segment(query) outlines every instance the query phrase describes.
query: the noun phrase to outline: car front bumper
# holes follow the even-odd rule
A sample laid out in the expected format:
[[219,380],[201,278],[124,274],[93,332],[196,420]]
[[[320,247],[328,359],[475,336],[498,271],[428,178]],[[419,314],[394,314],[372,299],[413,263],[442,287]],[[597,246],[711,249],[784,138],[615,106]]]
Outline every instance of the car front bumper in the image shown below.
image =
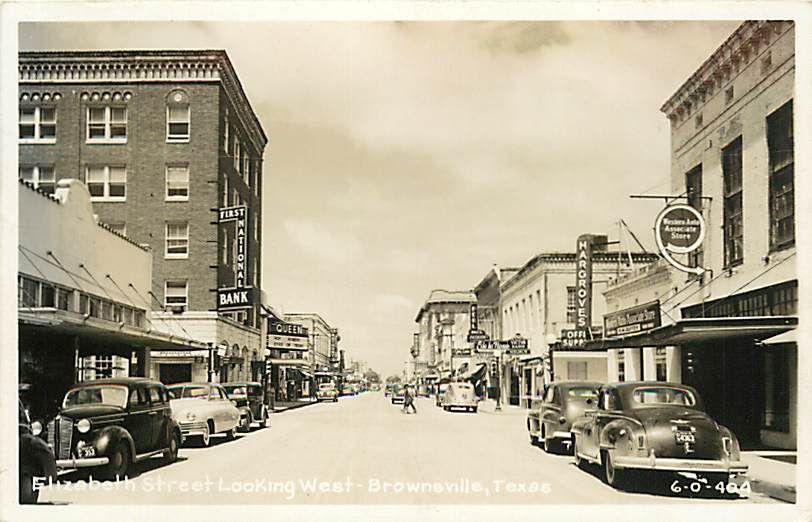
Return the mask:
[[617,456],[612,459],[615,467],[623,469],[640,469],[683,472],[722,472],[734,474],[745,473],[748,469],[748,465],[741,461],[693,459],[664,458],[651,455],[647,457]]
[[206,421],[196,421],[194,422],[183,422],[179,423],[181,430],[182,437],[185,439],[190,436],[204,436],[208,429]]
[[77,469],[80,468],[94,467],[106,465],[110,462],[108,457],[93,457],[90,458],[60,459],[56,460],[56,465],[59,470]]

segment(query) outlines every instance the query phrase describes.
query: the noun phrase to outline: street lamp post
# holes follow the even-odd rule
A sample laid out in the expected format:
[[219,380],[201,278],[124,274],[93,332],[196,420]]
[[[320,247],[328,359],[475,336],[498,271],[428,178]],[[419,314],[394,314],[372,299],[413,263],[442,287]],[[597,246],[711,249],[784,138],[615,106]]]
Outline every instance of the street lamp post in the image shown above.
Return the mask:
[[502,411],[501,398],[502,394],[501,385],[501,350],[494,350],[494,354],[496,358],[496,369],[497,393],[495,411]]

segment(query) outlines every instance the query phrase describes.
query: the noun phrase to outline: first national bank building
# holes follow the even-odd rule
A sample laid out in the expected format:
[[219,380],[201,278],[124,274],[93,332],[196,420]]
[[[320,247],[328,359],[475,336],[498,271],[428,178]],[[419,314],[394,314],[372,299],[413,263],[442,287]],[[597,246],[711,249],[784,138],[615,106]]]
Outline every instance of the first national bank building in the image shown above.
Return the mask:
[[[98,223],[151,253],[151,282],[141,297],[122,297],[121,308],[131,302],[148,312],[149,329],[219,347],[218,367],[211,369],[215,380],[260,380],[265,352],[261,339],[261,290],[262,156],[268,140],[226,53],[218,50],[169,51],[86,51],[24,52],[19,54],[19,178],[46,197],[54,194],[61,179],[77,179],[84,183]],[[180,351],[153,349],[143,373],[166,382],[207,379],[208,361],[199,348]],[[104,275],[111,272],[101,255],[94,277],[100,284],[75,311],[105,319],[103,302],[110,301],[106,294],[120,293]],[[27,276],[46,287],[55,286],[33,268]],[[44,305],[39,294],[25,302],[35,308]],[[111,373],[101,365],[98,377]],[[66,270],[83,272],[77,265]]]

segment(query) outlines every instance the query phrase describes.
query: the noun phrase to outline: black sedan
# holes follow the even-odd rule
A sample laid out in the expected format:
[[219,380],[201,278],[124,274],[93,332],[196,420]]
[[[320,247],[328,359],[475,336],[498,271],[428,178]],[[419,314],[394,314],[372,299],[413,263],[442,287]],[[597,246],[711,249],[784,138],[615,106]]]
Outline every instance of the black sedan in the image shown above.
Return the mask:
[[575,381],[550,383],[546,388],[543,399],[534,402],[527,415],[527,426],[531,442],[535,444],[541,442],[545,450],[550,453],[558,452],[563,447],[571,445],[572,435],[570,431],[573,423],[582,416],[586,408],[594,408],[598,390],[602,384],[595,382]]

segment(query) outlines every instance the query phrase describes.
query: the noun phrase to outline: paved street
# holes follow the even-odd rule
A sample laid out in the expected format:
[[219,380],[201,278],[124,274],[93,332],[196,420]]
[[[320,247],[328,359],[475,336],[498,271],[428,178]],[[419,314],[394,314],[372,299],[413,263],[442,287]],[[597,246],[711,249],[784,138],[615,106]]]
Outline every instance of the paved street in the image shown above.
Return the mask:
[[[219,440],[210,448],[183,447],[178,462],[165,467],[156,460],[136,465],[136,476],[112,490],[76,491],[51,486],[42,491],[41,502],[94,504],[179,503],[293,504],[334,503],[539,503],[714,503],[773,502],[768,498],[751,493],[751,499],[689,499],[663,493],[619,492],[601,482],[595,469],[592,475],[576,468],[569,456],[548,455],[527,441],[524,411],[514,407],[497,414],[482,409],[478,414],[444,412],[429,399],[417,399],[418,415],[405,415],[381,393],[367,393],[359,396],[342,398],[338,404],[324,403],[274,415],[272,428],[240,436],[234,441]],[[74,481],[69,484],[74,489],[89,487],[86,482]],[[320,491],[318,483],[328,483],[329,491]],[[409,485],[420,487],[423,491],[409,491]]]

